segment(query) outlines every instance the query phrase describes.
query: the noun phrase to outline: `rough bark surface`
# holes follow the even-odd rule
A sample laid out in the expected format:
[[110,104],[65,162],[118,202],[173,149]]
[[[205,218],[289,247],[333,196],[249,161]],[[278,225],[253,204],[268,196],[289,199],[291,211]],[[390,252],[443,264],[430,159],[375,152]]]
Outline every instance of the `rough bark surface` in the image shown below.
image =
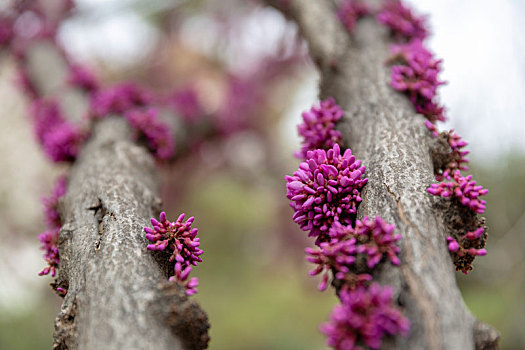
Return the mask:
[[167,269],[161,269],[153,254],[147,249],[142,227],[148,225],[149,218],[158,214],[160,201],[157,195],[158,181],[155,175],[155,164],[147,150],[131,141],[129,125],[121,118],[109,118],[96,124],[90,140],[84,147],[70,174],[67,194],[60,204],[59,211],[64,224],[60,232],[60,268],[55,287],[66,288],[68,292],[55,323],[55,349],[202,349],[206,347],[208,325],[206,316],[196,303],[188,300],[182,288],[172,282],[166,286]]
[[389,53],[390,39],[386,30],[371,18],[361,20],[351,37],[340,25],[332,2],[306,0],[270,1],[270,5],[284,10],[285,14],[296,22],[309,45],[310,52],[320,71],[320,94],[323,99],[332,95],[345,111],[345,116],[338,126],[345,144],[367,168],[368,183],[363,192],[363,199],[358,212],[359,217],[380,215],[386,220],[395,224],[398,232],[402,234],[400,258],[402,262],[400,268],[386,264],[373,276],[382,284],[390,284],[395,288],[399,302],[412,324],[410,336],[406,338],[399,337],[385,344],[385,348],[400,349],[497,349],[498,332],[475,319],[465,305],[456,283],[454,266],[446,245],[445,213],[440,199],[429,195],[426,190],[434,180],[433,161],[431,154],[431,135],[424,125],[424,117],[415,113],[408,99],[390,88],[390,70],[385,64]]

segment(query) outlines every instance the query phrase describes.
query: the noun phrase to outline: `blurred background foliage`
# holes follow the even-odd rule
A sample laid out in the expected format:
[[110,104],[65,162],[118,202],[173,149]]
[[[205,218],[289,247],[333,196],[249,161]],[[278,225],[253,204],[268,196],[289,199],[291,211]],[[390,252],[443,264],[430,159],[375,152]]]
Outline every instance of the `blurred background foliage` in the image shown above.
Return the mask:
[[[317,326],[326,319],[337,299],[330,290],[320,294],[316,288],[318,280],[307,276],[310,267],[304,260],[303,249],[311,243],[293,223],[285,196],[284,175],[292,172],[299,162],[291,156],[299,143],[295,129],[302,111],[316,101],[316,74],[294,29],[276,11],[259,7],[254,2],[237,0],[147,1],[130,0],[122,1],[81,0],[73,16],[65,22],[60,33],[62,43],[72,56],[96,69],[101,79],[107,83],[128,80],[139,82],[157,91],[165,91],[190,84],[195,87],[207,112],[212,113],[222,106],[232,77],[248,83],[238,93],[242,103],[231,106],[232,112],[242,119],[243,129],[222,138],[209,140],[171,165],[164,166],[161,171],[164,207],[172,219],[182,212],[195,216],[205,259],[194,271],[201,284],[196,299],[208,313],[212,325],[210,349],[325,349],[324,341]],[[49,349],[52,343],[53,321],[61,302],[48,286],[50,278],[36,276],[43,265],[36,235],[43,227],[39,198],[48,194],[55,176],[63,170],[46,162],[33,137],[26,115],[27,102],[14,86],[15,74],[13,61],[0,52],[0,166],[3,172],[0,184],[0,349]],[[488,188],[486,217],[489,228],[488,256],[476,259],[475,269],[469,276],[457,275],[466,303],[477,317],[501,330],[501,349],[524,349],[525,339],[522,326],[525,322],[525,149],[510,143],[508,137],[495,135],[487,129],[481,134],[462,133],[472,144],[474,179]],[[491,154],[476,154],[480,141],[494,144]],[[455,99],[449,110],[469,114]],[[461,130],[462,123],[451,113],[452,125]],[[523,124],[518,120],[516,131],[522,138]],[[462,78],[448,75],[449,80]],[[492,89],[489,84],[478,88]]]

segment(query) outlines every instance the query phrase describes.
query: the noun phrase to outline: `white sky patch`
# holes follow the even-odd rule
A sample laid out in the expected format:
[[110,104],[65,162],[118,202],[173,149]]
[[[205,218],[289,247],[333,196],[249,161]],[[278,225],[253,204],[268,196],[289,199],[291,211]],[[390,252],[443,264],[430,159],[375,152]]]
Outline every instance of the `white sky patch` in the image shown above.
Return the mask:
[[448,110],[449,121],[442,128],[455,128],[460,135],[470,143],[471,158],[482,160],[486,158],[494,159],[503,153],[513,150],[525,151],[525,74],[523,30],[523,21],[525,21],[525,6],[518,0],[464,0],[460,1],[450,0],[435,1],[429,0],[412,0],[413,5],[422,13],[428,14],[433,35],[427,43],[438,57],[444,60],[442,78],[449,83],[439,89],[441,100]]

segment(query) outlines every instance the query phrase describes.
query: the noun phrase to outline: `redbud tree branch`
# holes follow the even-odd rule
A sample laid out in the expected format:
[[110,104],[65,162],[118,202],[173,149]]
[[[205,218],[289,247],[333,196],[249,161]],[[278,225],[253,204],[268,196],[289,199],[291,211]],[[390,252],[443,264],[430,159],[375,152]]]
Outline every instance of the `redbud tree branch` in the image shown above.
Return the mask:
[[[52,286],[67,291],[59,314],[55,322],[54,349],[201,349],[206,348],[208,324],[206,315],[195,302],[188,299],[184,288],[174,283],[166,283],[172,268],[162,264],[166,259],[147,250],[143,228],[148,225],[149,218],[158,216],[161,202],[158,196],[159,182],[153,157],[146,148],[133,142],[130,127],[124,119],[116,116],[95,122],[90,138],[83,147],[68,176],[68,191],[58,204],[62,225],[59,236],[60,265],[58,275]],[[55,86],[60,86],[52,76],[65,76],[66,64],[55,44],[45,42],[26,51],[29,77],[42,95],[56,95]],[[42,57],[51,57],[52,68],[42,63]],[[53,70],[51,79],[43,67]]]
[[308,44],[311,54],[320,72],[320,98],[334,97],[345,111],[345,115],[337,127],[342,133],[344,143],[367,168],[368,183],[365,187],[358,213],[358,217],[379,215],[388,222],[395,223],[398,232],[402,234],[400,259],[402,263],[399,269],[386,263],[374,278],[395,288],[399,302],[412,324],[411,332],[408,338],[398,337],[386,345],[386,349],[496,349],[499,335],[495,330],[477,320],[466,307],[456,282],[454,265],[447,249],[445,218],[448,214],[441,201],[425,192],[434,179],[433,162],[431,158],[432,137],[424,125],[424,117],[417,114],[407,98],[390,88],[390,72],[385,63],[388,57],[390,41],[387,31],[371,18],[361,19],[351,36],[345,32],[337,17],[333,2],[326,0],[266,0],[269,4],[279,9],[296,23]]

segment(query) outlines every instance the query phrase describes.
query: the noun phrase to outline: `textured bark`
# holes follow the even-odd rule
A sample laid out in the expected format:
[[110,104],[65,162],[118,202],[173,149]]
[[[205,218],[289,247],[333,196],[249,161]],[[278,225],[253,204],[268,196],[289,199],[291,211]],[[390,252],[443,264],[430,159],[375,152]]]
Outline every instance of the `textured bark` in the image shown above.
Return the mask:
[[360,20],[352,36],[346,33],[336,16],[335,9],[330,1],[292,0],[286,2],[269,0],[270,4],[284,10],[285,14],[296,22],[309,45],[311,54],[318,66],[321,75],[320,94],[323,99],[332,95],[345,111],[345,116],[337,127],[342,133],[344,143],[367,168],[368,183],[363,192],[363,199],[358,212],[358,217],[380,215],[386,220],[395,224],[398,232],[402,234],[400,258],[402,262],[400,268],[385,263],[373,277],[382,284],[390,284],[395,288],[398,300],[412,324],[411,332],[408,338],[399,337],[385,344],[385,348],[408,349],[496,349],[499,335],[496,331],[476,320],[466,307],[456,283],[454,267],[445,240],[447,234],[446,217],[453,214],[444,211],[444,200],[430,195],[425,191],[434,180],[433,161],[431,153],[433,143],[430,133],[424,125],[424,117],[415,113],[408,99],[390,88],[390,70],[385,64],[388,56],[390,41],[387,31],[371,18]]
[[161,268],[154,255],[146,249],[143,227],[148,224],[149,218],[158,214],[161,202],[157,196],[158,185],[153,158],[144,148],[131,142],[129,125],[121,118],[110,118],[96,124],[90,140],[84,147],[70,174],[67,193],[60,205],[59,211],[64,224],[60,232],[60,268],[55,287],[63,287],[68,291],[55,324],[55,349],[160,349],[201,349],[207,347],[207,317],[197,304],[188,300],[182,287],[166,281],[168,267]]

